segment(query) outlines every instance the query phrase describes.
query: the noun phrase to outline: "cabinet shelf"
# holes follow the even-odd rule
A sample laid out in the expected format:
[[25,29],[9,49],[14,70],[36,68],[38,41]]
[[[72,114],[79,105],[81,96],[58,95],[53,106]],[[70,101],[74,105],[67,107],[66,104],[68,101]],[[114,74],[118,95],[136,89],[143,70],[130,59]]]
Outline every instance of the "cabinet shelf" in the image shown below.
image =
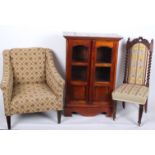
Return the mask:
[[109,63],[96,63],[95,66],[98,67],[111,67],[113,65]]
[[111,84],[110,80],[109,82],[94,82],[94,86],[103,87],[103,86],[107,86],[111,85]]
[[86,62],[72,62],[72,66],[88,66],[88,63]]
[[81,86],[79,85],[86,86],[89,84],[87,82],[77,81],[71,81],[71,85],[77,85]]

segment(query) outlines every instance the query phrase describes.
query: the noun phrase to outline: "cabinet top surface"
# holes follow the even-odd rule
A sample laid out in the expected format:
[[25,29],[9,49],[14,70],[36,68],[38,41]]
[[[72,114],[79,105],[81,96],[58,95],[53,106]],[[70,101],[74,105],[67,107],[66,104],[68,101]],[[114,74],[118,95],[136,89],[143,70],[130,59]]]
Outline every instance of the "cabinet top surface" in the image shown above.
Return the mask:
[[73,37],[78,38],[76,37],[83,38],[81,37],[86,38],[108,38],[111,39],[109,38],[114,39],[118,39],[118,40],[122,39],[122,37],[116,34],[110,34],[96,33],[86,33],[72,32],[64,32],[63,35],[65,38],[75,38]]

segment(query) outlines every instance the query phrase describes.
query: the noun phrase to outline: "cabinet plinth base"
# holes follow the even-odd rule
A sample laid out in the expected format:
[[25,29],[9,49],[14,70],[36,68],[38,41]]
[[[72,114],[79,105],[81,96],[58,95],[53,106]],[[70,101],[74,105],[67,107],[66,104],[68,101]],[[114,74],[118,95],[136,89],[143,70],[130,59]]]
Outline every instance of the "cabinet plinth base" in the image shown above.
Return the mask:
[[72,113],[77,113],[84,116],[95,116],[102,113],[106,113],[107,118],[108,117],[112,117],[112,112],[113,114],[112,110],[113,112],[112,108],[108,108],[102,107],[101,108],[95,107],[86,107],[88,108],[80,107],[65,107],[64,112],[64,116],[69,117],[73,116],[72,115]]

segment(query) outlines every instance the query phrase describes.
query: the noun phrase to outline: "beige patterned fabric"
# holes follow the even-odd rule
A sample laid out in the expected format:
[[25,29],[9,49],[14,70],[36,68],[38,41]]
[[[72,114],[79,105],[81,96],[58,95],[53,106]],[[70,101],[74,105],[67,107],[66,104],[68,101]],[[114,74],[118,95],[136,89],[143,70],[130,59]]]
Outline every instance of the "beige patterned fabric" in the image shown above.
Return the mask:
[[49,49],[43,48],[21,48],[19,49],[14,49],[8,50],[3,52],[4,66],[3,77],[1,87],[3,91],[5,110],[5,114],[8,116],[15,114],[29,113],[38,112],[42,112],[52,110],[63,110],[63,99],[64,81],[61,77],[57,71],[55,67],[52,53]]
[[65,84],[63,79],[61,77],[57,71],[54,63],[53,56],[49,50],[47,50],[46,53],[46,81],[48,85],[52,90],[53,92],[56,96],[59,102],[63,102],[64,87],[64,83]]
[[124,84],[118,88],[117,89],[113,91],[112,96],[113,100],[116,100],[121,101],[134,103],[143,105],[145,104],[148,97],[148,87],[144,86],[137,85],[133,84]]
[[12,99],[10,107],[11,107],[11,114],[25,113],[40,112],[52,110],[62,110],[62,104],[57,102],[56,96],[55,96],[51,90],[45,83],[41,83],[37,84],[36,83],[34,83],[29,84],[17,84],[14,88]]
[[27,48],[23,49],[14,49],[10,50],[10,54],[13,71],[14,77],[14,82],[15,84],[24,83],[41,82],[45,82],[45,52],[46,50],[42,48],[34,48],[30,49]]
[[129,68],[128,83],[133,84],[140,84],[140,85],[145,83],[146,70],[147,66],[148,50],[148,49],[144,44],[140,43],[137,43],[133,46],[132,47],[130,51],[130,61]]
[[13,84],[13,76],[12,67],[10,61],[10,54],[9,50],[5,50],[3,53],[3,76],[1,84],[1,88],[3,92],[3,97],[4,103],[5,113],[6,115],[10,115],[10,106],[12,94]]

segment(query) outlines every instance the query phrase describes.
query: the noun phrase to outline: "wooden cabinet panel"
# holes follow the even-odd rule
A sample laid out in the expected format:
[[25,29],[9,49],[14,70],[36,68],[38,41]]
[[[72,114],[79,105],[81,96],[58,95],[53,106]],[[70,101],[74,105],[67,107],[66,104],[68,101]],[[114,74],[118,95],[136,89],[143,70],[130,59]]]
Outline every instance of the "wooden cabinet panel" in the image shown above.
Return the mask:
[[112,37],[98,36],[78,36],[73,34],[71,35],[67,35],[65,36],[67,44],[66,68],[66,102],[64,112],[65,116],[71,116],[72,112],[76,112],[86,116],[92,116],[101,113],[106,113],[110,117],[113,111],[111,101],[111,93],[115,85],[116,68],[117,58],[118,43],[121,38],[116,36]]
[[71,100],[77,100],[75,101],[80,100],[87,100],[88,99],[88,95],[87,88],[86,86],[71,86],[71,91],[72,89],[71,94]]
[[93,93],[93,101],[108,101],[109,100],[111,96],[111,92],[109,87],[107,86],[99,87],[101,86],[98,87],[97,85],[95,88],[94,86]]

